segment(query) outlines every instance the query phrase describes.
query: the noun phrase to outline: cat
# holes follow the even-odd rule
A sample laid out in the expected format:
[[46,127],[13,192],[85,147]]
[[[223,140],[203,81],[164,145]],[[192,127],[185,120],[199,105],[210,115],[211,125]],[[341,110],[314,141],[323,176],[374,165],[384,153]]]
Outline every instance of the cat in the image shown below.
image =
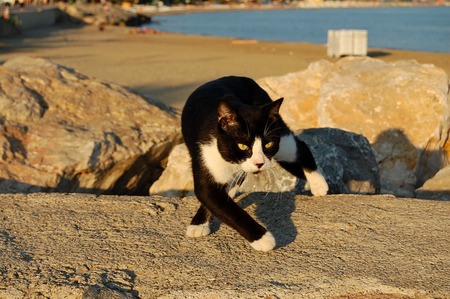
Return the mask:
[[228,76],[204,84],[196,89],[188,98],[182,111],[182,133],[191,157],[194,182],[194,192],[201,205],[187,229],[187,237],[200,237],[210,234],[210,223],[213,216],[234,229],[246,239],[254,249],[261,251],[271,251],[276,245],[274,237],[267,229],[258,223],[232,199],[247,174],[255,174],[268,169],[277,163],[295,176],[306,179],[313,195],[320,196],[326,195],[328,191],[328,184],[318,169],[311,152],[305,143],[297,139],[278,113],[284,98],[273,101],[265,91],[252,79],[245,77]]

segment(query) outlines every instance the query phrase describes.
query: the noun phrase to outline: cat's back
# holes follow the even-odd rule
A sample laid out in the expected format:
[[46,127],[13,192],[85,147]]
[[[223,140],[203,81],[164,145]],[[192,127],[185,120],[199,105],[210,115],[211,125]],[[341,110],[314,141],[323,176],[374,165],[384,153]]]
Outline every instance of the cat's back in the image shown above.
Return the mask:
[[206,83],[196,89],[189,97],[184,107],[190,108],[202,106],[212,106],[225,97],[231,96],[240,102],[250,105],[263,105],[271,101],[271,100],[267,93],[253,80],[251,78],[234,76],[227,76]]
[[206,83],[196,89],[189,97],[186,102],[182,112],[182,130],[186,143],[197,142],[203,139],[207,139],[213,134],[217,126],[217,111],[218,103],[223,100],[227,101],[233,106],[238,106],[242,104],[251,105],[263,105],[272,101],[267,93],[253,80],[247,77],[229,76],[217,79]]

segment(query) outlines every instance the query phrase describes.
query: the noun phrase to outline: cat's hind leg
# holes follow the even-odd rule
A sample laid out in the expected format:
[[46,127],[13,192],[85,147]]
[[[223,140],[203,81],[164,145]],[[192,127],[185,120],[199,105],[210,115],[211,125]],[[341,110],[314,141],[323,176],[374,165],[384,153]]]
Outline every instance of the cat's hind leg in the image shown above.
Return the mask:
[[208,235],[211,232],[210,227],[210,223],[212,216],[210,212],[202,205],[201,205],[196,214],[193,218],[190,225],[189,225],[187,229],[186,234],[188,237],[200,237]]

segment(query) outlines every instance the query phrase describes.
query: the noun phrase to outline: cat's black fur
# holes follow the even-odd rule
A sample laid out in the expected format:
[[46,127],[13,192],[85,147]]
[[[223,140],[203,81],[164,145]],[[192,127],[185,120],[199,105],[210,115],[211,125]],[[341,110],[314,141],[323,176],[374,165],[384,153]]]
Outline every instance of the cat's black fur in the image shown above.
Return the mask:
[[257,173],[264,170],[275,160],[284,168],[296,176],[308,179],[313,195],[325,195],[329,187],[318,170],[312,154],[306,144],[295,137],[279,115],[279,110],[283,98],[273,102],[265,91],[250,78],[229,76],[221,78],[202,85],[189,96],[182,113],[182,132],[192,160],[195,193],[201,205],[188,228],[187,234],[193,238],[209,234],[209,223],[213,216],[235,229],[256,249],[265,251],[270,250],[276,245],[272,235],[232,200],[234,191],[243,181],[247,173]]

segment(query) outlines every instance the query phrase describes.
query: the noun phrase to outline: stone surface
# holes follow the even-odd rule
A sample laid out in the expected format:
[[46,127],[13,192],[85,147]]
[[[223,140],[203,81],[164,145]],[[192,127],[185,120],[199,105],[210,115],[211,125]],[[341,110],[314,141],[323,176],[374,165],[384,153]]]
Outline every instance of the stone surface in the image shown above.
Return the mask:
[[147,194],[149,186],[158,178],[162,170],[161,163],[179,139],[179,117],[160,104],[138,96],[117,85],[87,77],[72,70],[39,58],[19,57],[4,63],[0,68],[0,192],[36,192],[41,191],[110,193],[131,194]]
[[402,61],[387,63],[377,59],[348,57],[334,63],[324,60],[312,63],[307,70],[278,77],[272,77],[259,80],[260,85],[267,90],[272,98],[286,97],[280,112],[291,128],[296,129],[312,127],[334,127],[361,134],[367,138],[372,145],[380,170],[382,192],[391,193],[403,196],[414,196],[414,189],[420,186],[450,161],[450,143],[449,139],[450,123],[448,88],[448,76],[443,70],[430,65],[425,65],[412,61]]
[[194,187],[192,175],[191,160],[187,148],[184,143],[182,143],[174,147],[168,158],[167,164],[161,175],[155,183],[150,187],[149,192],[151,194],[157,194],[169,197],[181,197],[189,195],[193,195],[193,191]]
[[439,200],[443,200],[450,201],[450,166],[447,166],[439,171],[434,177],[425,182],[425,184],[420,188],[416,190],[416,194],[418,198],[427,199]]
[[194,197],[183,198],[143,197],[42,193],[25,195],[19,194],[0,194],[0,298],[268,298],[448,298],[450,294],[448,280],[450,269],[449,249],[450,202],[395,198],[390,195],[335,195],[318,198],[280,194],[255,193],[239,198],[239,204],[271,230],[277,242],[275,250],[265,253],[257,252],[241,237],[227,226],[213,220],[213,234],[202,238],[185,238],[185,230],[199,204]]
[[[346,132],[342,130],[322,128],[324,129],[310,129],[299,132],[299,138],[307,143],[311,150],[330,187],[329,193],[361,193],[374,194],[380,192],[380,183],[377,165],[369,143],[362,135]],[[180,143],[169,156],[167,167],[159,179],[150,187],[150,194],[157,194],[167,196],[184,196],[193,194],[193,180],[189,154],[185,145]],[[298,193],[304,193],[305,181],[297,179],[277,164],[271,170],[255,175],[248,175],[238,192],[269,192],[274,193],[294,191]]]
[[380,192],[380,176],[378,170],[378,166],[368,140],[363,135],[347,132],[342,130],[329,128],[318,128],[304,130],[298,135],[310,148],[329,185],[329,194],[346,194],[350,193],[371,194],[376,194]]

